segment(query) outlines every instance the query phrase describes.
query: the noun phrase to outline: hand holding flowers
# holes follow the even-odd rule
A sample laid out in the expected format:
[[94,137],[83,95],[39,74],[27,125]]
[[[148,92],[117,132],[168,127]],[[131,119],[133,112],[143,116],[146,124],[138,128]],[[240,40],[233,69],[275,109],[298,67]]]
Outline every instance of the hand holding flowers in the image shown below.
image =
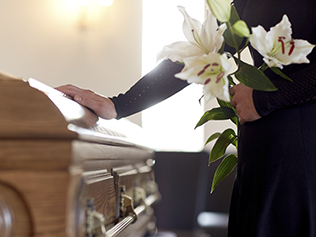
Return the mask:
[[241,125],[247,122],[255,121],[256,120],[261,118],[261,117],[257,112],[256,108],[255,108],[252,95],[253,91],[253,89],[244,85],[240,83],[235,86],[230,88],[230,95],[232,96],[231,103],[232,107],[235,108],[236,113],[239,119],[239,122]]
[[[183,30],[188,42],[177,42],[163,48],[157,59],[170,59],[184,64],[185,66],[181,72],[174,76],[186,80],[190,83],[195,83],[203,85],[203,94],[205,99],[217,98],[220,107],[207,110],[195,127],[203,125],[206,121],[229,119],[238,127],[240,123],[243,123],[244,115],[240,114],[241,111],[251,111],[247,116],[252,116],[256,119],[261,117],[253,112],[254,106],[249,96],[253,90],[273,91],[277,89],[263,72],[268,68],[284,78],[290,80],[281,70],[285,66],[294,63],[309,63],[307,56],[315,46],[304,40],[292,39],[292,29],[288,18],[285,14],[280,23],[266,32],[262,26],[254,27],[251,34],[245,22],[240,19],[234,7],[229,0],[207,0],[208,6],[206,18],[203,24],[191,18],[183,7],[178,7],[184,16]],[[238,136],[233,129],[227,129],[222,133],[214,133],[205,143],[217,139],[211,151],[209,162],[213,162],[225,156],[226,148],[231,144],[237,147]],[[211,193],[218,183],[230,173],[237,164],[237,154],[232,154],[225,157],[215,172]],[[258,68],[241,61],[241,53],[249,44],[263,56],[263,65]],[[228,57],[232,57],[237,66],[237,70],[229,75],[231,66]],[[235,96],[234,90],[244,90],[248,98],[239,98]],[[235,49],[236,57],[224,51],[226,44]],[[242,110],[238,107],[239,101],[243,101],[242,106],[253,106],[250,110]],[[235,85],[236,79],[240,84],[230,91],[233,98],[230,104],[229,87]],[[222,22],[219,26],[216,21]]]

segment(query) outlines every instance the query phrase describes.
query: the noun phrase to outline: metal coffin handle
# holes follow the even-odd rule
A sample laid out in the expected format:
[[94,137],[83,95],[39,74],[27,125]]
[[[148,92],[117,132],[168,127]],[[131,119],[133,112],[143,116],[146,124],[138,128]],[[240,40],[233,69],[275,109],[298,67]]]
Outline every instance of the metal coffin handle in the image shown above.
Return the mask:
[[[160,195],[158,191],[157,193],[149,195],[146,199],[143,200],[142,204],[138,206],[137,206],[134,210],[132,206],[128,209],[133,211],[128,211],[125,218],[124,218],[114,226],[110,229],[106,231],[104,225],[99,228],[100,231],[97,233],[88,235],[86,236],[97,237],[115,237],[117,236],[124,231],[127,227],[135,222],[140,214],[142,214],[147,208],[160,199]],[[123,197],[128,199],[128,196]]]

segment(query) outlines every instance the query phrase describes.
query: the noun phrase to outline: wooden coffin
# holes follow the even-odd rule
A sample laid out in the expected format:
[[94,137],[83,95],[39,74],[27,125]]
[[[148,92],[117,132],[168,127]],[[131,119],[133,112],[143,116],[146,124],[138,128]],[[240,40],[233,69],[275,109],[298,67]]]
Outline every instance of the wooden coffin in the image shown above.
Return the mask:
[[117,236],[143,236],[148,230],[148,226],[154,226],[154,215],[151,205],[159,199],[159,193],[154,178],[152,167],[154,163],[154,151],[142,143],[142,132],[139,127],[125,120],[114,120],[106,121],[99,118],[91,111],[68,98],[60,92],[33,79],[24,80],[1,73],[0,78],[0,237],[44,236],[53,237],[65,236],[70,237]]

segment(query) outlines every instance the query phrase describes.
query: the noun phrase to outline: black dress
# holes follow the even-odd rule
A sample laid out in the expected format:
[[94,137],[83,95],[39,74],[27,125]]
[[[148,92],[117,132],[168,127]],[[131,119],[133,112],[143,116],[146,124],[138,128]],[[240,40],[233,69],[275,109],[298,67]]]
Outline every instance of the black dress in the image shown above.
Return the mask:
[[[289,82],[268,71],[267,75],[279,89],[277,92],[264,92],[254,91],[253,96],[256,108],[263,118],[251,123],[247,123],[241,127],[238,151],[238,164],[237,175],[232,196],[229,225],[229,236],[316,236],[316,120],[316,103],[315,99],[316,93],[316,63],[315,50],[309,57],[311,64],[306,64],[286,66],[283,71],[295,81]],[[241,13],[242,18],[251,26],[263,25],[266,30],[281,21],[283,14],[287,14],[292,24],[293,34],[293,39],[305,39],[312,43],[316,44],[316,0],[248,0],[245,4]],[[254,52],[254,59],[257,66],[262,65],[261,56]]]
[[[310,64],[291,65],[284,68],[283,72],[293,79],[292,83],[277,76],[269,70],[265,72],[279,90],[275,92],[253,91],[253,97],[256,109],[262,118],[256,121],[241,126],[239,137],[238,154],[238,166],[236,179],[232,196],[228,235],[235,236],[316,236],[316,90],[316,49],[309,56]],[[283,15],[287,14],[292,24],[293,34],[293,39],[304,39],[316,44],[316,0],[235,0],[235,5],[242,19],[246,21],[249,26],[261,25],[267,30],[281,21]],[[127,93],[111,98],[115,105],[119,118],[127,116],[140,111],[170,96],[185,87],[187,83],[172,76],[182,69],[182,65],[167,60],[163,62],[155,69],[140,80]],[[262,65],[262,58],[257,52],[252,50],[254,61],[257,66]]]

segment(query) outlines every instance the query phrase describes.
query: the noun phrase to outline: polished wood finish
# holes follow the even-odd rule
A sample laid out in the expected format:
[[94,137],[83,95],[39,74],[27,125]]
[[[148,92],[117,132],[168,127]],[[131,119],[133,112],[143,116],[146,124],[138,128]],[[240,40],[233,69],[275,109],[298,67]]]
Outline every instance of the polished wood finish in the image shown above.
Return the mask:
[[[29,236],[44,237],[75,236],[82,237],[86,235],[86,203],[92,200],[95,210],[104,216],[106,229],[113,227],[120,219],[120,187],[125,186],[129,195],[133,196],[135,187],[148,188],[148,183],[153,181],[154,177],[151,166],[146,161],[154,158],[154,151],[127,138],[97,132],[108,122],[99,120],[94,113],[50,88],[43,87],[43,91],[31,85],[31,81],[25,81],[0,72],[0,210],[0,229],[0,236],[20,237]],[[129,233],[143,233],[148,222],[152,220],[152,215],[147,212],[139,218],[139,222],[120,235],[129,237]]]
[[0,124],[2,125],[0,129],[0,138],[27,138],[31,137],[44,138],[74,138],[75,134],[71,133],[67,128],[67,122],[57,108],[49,99],[45,94],[31,87],[24,81],[16,79],[10,80],[1,80],[0,93]]

